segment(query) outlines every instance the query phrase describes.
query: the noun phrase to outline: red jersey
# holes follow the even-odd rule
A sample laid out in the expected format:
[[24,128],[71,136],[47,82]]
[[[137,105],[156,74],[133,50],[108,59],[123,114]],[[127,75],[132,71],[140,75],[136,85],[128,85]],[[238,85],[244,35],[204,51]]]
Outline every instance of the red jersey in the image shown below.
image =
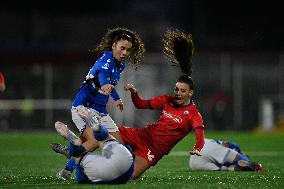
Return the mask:
[[140,109],[148,109],[161,110],[161,114],[158,120],[154,123],[150,124],[143,128],[130,129],[132,133],[124,134],[126,129],[120,128],[121,134],[123,139],[126,143],[129,142],[133,146],[135,152],[135,147],[140,145],[145,146],[149,148],[150,146],[151,151],[155,151],[157,156],[158,155],[160,159],[163,155],[168,154],[173,147],[177,143],[182,139],[194,128],[201,127],[203,128],[204,126],[202,118],[193,101],[191,100],[189,105],[182,107],[178,107],[175,103],[175,98],[167,95],[155,97],[149,100],[145,100],[141,99],[137,93],[132,93],[132,99],[135,106]]

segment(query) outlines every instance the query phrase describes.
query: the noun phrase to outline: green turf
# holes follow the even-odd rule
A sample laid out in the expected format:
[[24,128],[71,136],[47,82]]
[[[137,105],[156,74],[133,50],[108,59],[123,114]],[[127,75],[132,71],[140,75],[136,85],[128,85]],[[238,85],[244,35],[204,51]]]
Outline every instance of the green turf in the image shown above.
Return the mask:
[[[251,172],[190,172],[188,169],[188,157],[182,155],[178,156],[171,154],[165,157],[154,167],[145,172],[143,176],[139,179],[123,185],[77,185],[74,176],[70,182],[64,182],[56,179],[55,174],[59,169],[63,168],[66,161],[63,156],[53,153],[48,144],[55,141],[64,142],[57,134],[48,132],[50,133],[0,133],[0,188],[66,188],[70,189],[75,188],[136,188],[169,188],[173,189],[192,188],[255,188],[284,188],[284,136],[247,133],[241,132],[207,132],[206,136],[212,138],[225,139],[229,139],[240,144],[244,152],[248,154],[252,159],[263,164],[265,171],[261,173]],[[194,136],[192,134],[176,145],[173,152],[190,150],[194,141]]]

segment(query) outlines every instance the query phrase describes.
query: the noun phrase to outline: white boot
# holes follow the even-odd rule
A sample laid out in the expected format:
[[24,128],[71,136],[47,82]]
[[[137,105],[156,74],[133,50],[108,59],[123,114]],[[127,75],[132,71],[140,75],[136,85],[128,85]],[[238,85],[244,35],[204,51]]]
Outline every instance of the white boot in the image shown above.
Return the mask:
[[58,120],[55,124],[55,128],[59,134],[71,143],[77,146],[81,145],[82,144],[80,138],[75,135],[72,131],[68,129],[67,125],[66,125],[63,123],[59,121]]

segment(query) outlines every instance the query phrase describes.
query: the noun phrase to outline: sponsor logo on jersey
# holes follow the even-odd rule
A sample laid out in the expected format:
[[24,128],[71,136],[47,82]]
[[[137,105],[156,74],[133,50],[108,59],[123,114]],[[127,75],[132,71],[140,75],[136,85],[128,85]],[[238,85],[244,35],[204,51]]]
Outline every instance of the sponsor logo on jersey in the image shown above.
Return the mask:
[[171,119],[175,122],[180,123],[182,123],[182,118],[178,117],[180,116],[174,115],[172,114],[167,112],[164,110],[161,112],[167,117]]

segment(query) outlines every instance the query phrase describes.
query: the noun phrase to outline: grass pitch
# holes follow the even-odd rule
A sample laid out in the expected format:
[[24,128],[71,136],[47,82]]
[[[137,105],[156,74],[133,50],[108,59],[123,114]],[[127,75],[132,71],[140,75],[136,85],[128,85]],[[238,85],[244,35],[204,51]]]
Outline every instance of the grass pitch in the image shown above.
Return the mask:
[[49,144],[52,142],[57,142],[66,143],[63,139],[54,132],[38,132],[34,133],[0,133],[0,188],[66,188],[70,189],[75,188],[129,188],[141,189],[150,188],[171,188],[169,189],[196,188],[200,189],[207,188],[284,188],[284,136],[275,134],[260,134],[240,132],[206,132],[206,137],[217,139],[230,140],[238,143],[244,152],[249,155],[252,160],[262,163],[265,171],[261,173],[251,172],[222,172],[218,171],[214,172],[205,171],[195,172],[189,171],[188,166],[188,157],[186,152],[192,148],[195,138],[192,134],[177,144],[170,154],[159,161],[157,165],[145,172],[141,178],[124,185],[78,185],[74,177],[70,182],[66,182],[59,180],[55,177],[56,172],[65,166],[66,160],[62,155],[56,154],[50,149]]

